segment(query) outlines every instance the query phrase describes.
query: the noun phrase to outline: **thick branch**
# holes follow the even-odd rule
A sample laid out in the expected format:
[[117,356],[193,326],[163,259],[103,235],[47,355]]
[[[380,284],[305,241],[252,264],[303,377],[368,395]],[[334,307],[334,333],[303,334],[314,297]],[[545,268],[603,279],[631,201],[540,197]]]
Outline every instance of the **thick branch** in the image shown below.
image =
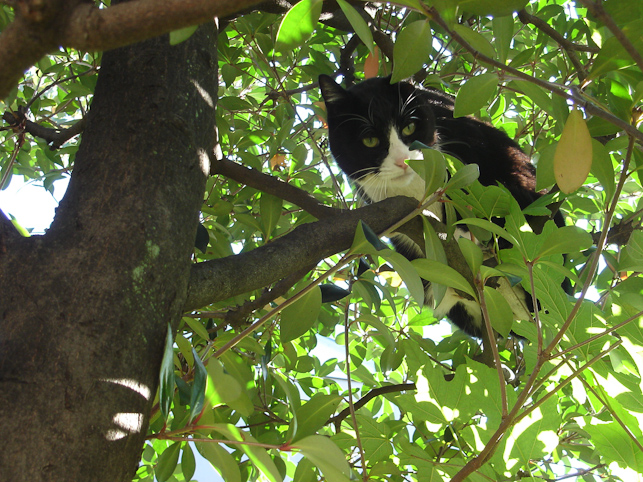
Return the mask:
[[184,306],[184,311],[190,311],[241,293],[245,293],[266,286],[338,252],[349,248],[353,240],[355,230],[360,219],[367,224],[376,232],[381,232],[388,228],[394,221],[402,218],[417,208],[417,200],[408,197],[398,196],[378,203],[312,223],[299,226],[292,232],[276,240],[249,252],[197,264],[192,267],[187,301]]
[[118,4],[101,10],[90,3],[68,2],[57,0],[40,0],[29,2],[22,2],[16,12],[16,18],[0,35],[0,66],[0,98],[5,98],[26,70],[47,53],[53,51],[60,45],[89,51],[109,50],[161,35],[178,29],[211,21],[215,17],[228,16],[244,8],[257,4],[258,0],[138,0]]

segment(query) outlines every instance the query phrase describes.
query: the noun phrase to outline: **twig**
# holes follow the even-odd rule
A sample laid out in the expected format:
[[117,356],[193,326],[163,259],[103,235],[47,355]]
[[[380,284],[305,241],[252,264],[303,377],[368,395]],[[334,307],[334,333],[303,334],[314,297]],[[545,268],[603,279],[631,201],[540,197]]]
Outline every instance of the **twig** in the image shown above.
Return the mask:
[[349,329],[350,325],[349,320],[349,313],[350,301],[348,301],[344,310],[344,336],[345,358],[345,365],[347,386],[348,398],[348,409],[353,423],[353,427],[360,456],[362,465],[362,477],[364,482],[368,481],[368,476],[365,456],[355,412],[356,411],[353,399],[352,388],[351,366]]
[[581,63],[575,51],[576,47],[574,43],[566,39],[546,22],[539,18],[530,14],[525,9],[518,11],[518,17],[523,24],[530,23],[557,42],[567,53],[572,63],[576,69],[580,80],[583,81],[587,76],[585,69]]
[[67,129],[47,128],[27,119],[24,113],[19,113],[5,112],[2,118],[14,128],[24,122],[24,131],[35,137],[41,138],[45,140],[52,150],[61,147],[66,141],[79,134],[84,130],[86,123],[85,116]]
[[580,0],[580,3],[584,5],[592,15],[593,15],[606,25],[606,26],[618,40],[637,65],[642,72],[643,70],[643,58],[636,48],[617,25],[609,14],[605,10],[601,1],[594,2],[590,0]]
[[275,196],[292,203],[300,207],[319,219],[326,218],[340,213],[340,210],[325,205],[321,203],[309,193],[285,182],[278,178],[241,165],[226,159],[213,161],[211,168],[210,174],[220,174],[236,181]]
[[[387,385],[372,389],[365,395],[353,404],[355,410],[358,410],[374,398],[389,393],[394,393],[409,390],[416,390],[416,386],[415,383],[403,383],[405,384]],[[325,424],[334,424],[337,432],[339,431],[339,427],[342,421],[351,414],[350,406],[348,407],[338,414],[328,420]]]
[[447,23],[442,19],[437,10],[433,7],[427,7],[425,13],[431,18],[464,48],[473,55],[474,58],[486,64],[490,65],[503,72],[507,72],[519,78],[535,84],[559,96],[572,101],[584,109],[590,114],[600,117],[617,126],[634,138],[643,145],[643,133],[627,122],[597,106],[589,96],[581,95],[577,90],[570,86],[568,90],[562,88],[557,85],[532,76],[512,67],[506,65],[481,53],[470,45],[465,39],[451,29]]

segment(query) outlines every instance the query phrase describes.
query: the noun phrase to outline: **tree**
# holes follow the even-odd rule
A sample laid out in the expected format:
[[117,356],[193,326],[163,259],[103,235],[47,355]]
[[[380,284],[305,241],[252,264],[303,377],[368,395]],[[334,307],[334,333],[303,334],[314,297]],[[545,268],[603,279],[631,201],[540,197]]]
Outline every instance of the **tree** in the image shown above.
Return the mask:
[[[303,0],[293,5],[280,1],[134,1],[112,5],[50,1],[4,2],[0,9],[0,91],[4,100],[1,188],[14,176],[42,180],[45,189],[71,172],[69,188],[46,235],[30,236],[3,212],[0,217],[0,425],[4,428],[0,467],[6,480],[189,480],[194,472],[194,446],[230,481],[251,479],[347,480],[350,473],[364,480],[515,480],[521,478],[635,480],[643,470],[641,371],[643,367],[643,248],[641,190],[642,11],[638,1],[465,1],[369,3]],[[444,160],[453,175],[446,186],[438,175],[429,200],[440,199],[456,209],[480,239],[512,241],[498,252],[498,266],[482,265],[480,248],[438,237],[450,228],[420,221],[418,202],[401,197],[354,209],[352,193],[326,153],[323,109],[315,80],[319,73],[341,74],[348,83],[376,74],[413,79],[455,94],[458,115],[476,114],[515,137],[537,163],[538,185],[549,194],[522,213],[500,187],[484,188],[452,159]],[[421,275],[476,296],[486,308],[489,329],[521,334],[523,342],[504,341],[483,351],[479,343],[457,332],[443,334],[429,308],[420,309]],[[506,323],[503,301],[483,284],[501,276],[520,283],[539,301],[532,323]],[[376,238],[395,229],[426,239],[428,261],[414,265],[387,248]],[[529,231],[524,216],[549,214],[547,205],[564,213],[568,226],[542,225],[539,233]],[[342,349],[341,359],[313,351],[324,337]],[[568,297],[559,287],[565,276],[574,283],[575,297]],[[431,180],[432,155],[419,168]],[[494,217],[506,217],[503,229],[489,221]]]

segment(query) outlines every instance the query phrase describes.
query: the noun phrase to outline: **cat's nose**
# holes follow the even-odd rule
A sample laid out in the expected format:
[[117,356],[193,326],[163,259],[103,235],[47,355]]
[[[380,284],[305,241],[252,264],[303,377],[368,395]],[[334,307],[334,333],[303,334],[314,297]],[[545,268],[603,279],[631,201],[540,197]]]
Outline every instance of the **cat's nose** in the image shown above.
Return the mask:
[[406,162],[406,158],[400,158],[395,161],[395,165],[401,168],[406,171],[407,168],[409,167],[407,163]]

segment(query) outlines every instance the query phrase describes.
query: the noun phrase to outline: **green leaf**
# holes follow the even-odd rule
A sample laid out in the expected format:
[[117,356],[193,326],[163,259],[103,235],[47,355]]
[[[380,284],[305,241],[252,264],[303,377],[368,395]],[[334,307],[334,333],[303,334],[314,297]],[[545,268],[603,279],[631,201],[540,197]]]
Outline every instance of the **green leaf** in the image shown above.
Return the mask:
[[442,284],[462,291],[470,295],[475,299],[477,299],[474,289],[464,277],[450,266],[428,259],[420,258],[412,261],[412,263],[421,277],[429,281]]
[[509,83],[509,87],[523,93],[536,105],[548,113],[552,113],[553,106],[550,94],[541,87],[531,82],[523,80],[514,80]]
[[590,234],[580,228],[573,226],[564,226],[559,228],[548,236],[543,242],[538,252],[537,257],[549,256],[555,254],[561,254],[582,251],[588,248],[592,245],[592,238]]
[[160,454],[155,470],[155,475],[159,482],[164,482],[171,477],[177,465],[180,452],[180,449],[182,442],[174,442]]
[[[448,264],[446,254],[441,240],[429,222],[426,216],[422,216],[425,242],[425,258],[438,262],[444,265]],[[446,286],[439,283],[432,283],[432,289],[435,306],[439,306],[446,293]]]
[[477,274],[482,264],[483,259],[483,255],[482,250],[479,246],[469,239],[462,237],[457,239],[458,244],[463,255],[473,274]]
[[168,322],[168,327],[166,335],[166,339],[165,348],[160,371],[159,398],[159,407],[164,419],[167,420],[170,410],[174,393],[174,358],[172,329]]
[[615,176],[611,158],[608,151],[604,145],[595,139],[592,139],[592,153],[593,151],[591,171],[598,180],[605,191],[605,199],[611,199],[615,189]]
[[423,160],[409,160],[408,163],[411,168],[415,170],[418,174],[425,182],[425,196],[433,193],[444,186],[447,175],[446,162],[443,154],[439,151],[435,149],[422,149],[423,156]]
[[511,330],[514,318],[512,309],[507,301],[499,291],[489,286],[484,286],[484,293],[486,305],[492,327],[501,335],[506,338]]
[[190,481],[195,473],[196,465],[195,458],[192,450],[189,444],[186,443],[183,447],[181,458],[181,469],[184,476],[185,481]]
[[[594,79],[611,71],[622,69],[635,64],[635,62],[625,49],[617,37],[610,37],[605,41],[595,59],[588,76],[588,80]],[[643,51],[643,38],[640,34],[643,29],[643,20],[638,19],[629,23],[622,28],[622,32],[633,44],[636,50],[640,52]]]
[[495,44],[498,54],[498,60],[502,63],[506,63],[506,62],[510,48],[514,30],[514,22],[512,16],[505,16],[501,17],[494,17],[492,20],[492,26],[495,39],[494,46]]
[[304,334],[313,326],[319,315],[321,308],[321,291],[317,285],[291,305],[285,308],[281,313],[280,332],[281,343],[284,344],[297,338]]
[[386,249],[379,252],[379,255],[389,262],[400,276],[404,282],[411,295],[421,307],[424,303],[424,299],[425,297],[423,285],[417,272],[413,264],[406,258],[402,255],[394,251]]
[[183,320],[190,328],[193,332],[206,341],[209,340],[209,334],[207,330],[203,324],[199,319],[188,317],[184,317]]
[[627,245],[624,249],[619,264],[619,269],[623,271],[636,271],[640,272],[643,271],[643,231],[636,230],[631,235]]
[[520,245],[517,239],[503,228],[492,222],[484,219],[474,218],[467,218],[456,222],[455,224],[464,224],[476,226],[487,230],[509,241],[516,246]]
[[287,12],[282,21],[277,34],[275,48],[282,52],[286,52],[304,44],[314,31],[318,20],[322,10],[323,0],[302,0],[297,3]]
[[260,209],[262,226],[265,239],[269,238],[277,224],[281,216],[282,203],[282,199],[262,192],[260,200]]
[[220,473],[225,482],[241,482],[241,476],[238,463],[232,455],[218,444],[209,442],[195,442],[195,446],[200,454],[211,463],[214,468]]
[[486,73],[471,78],[461,87],[457,94],[453,114],[455,118],[477,113],[481,110],[480,109],[487,105],[495,93],[498,82],[498,78],[496,74],[490,73]]
[[300,450],[304,456],[320,469],[326,481],[331,482],[349,482],[350,469],[343,453],[328,437],[317,435],[313,435],[302,439],[292,445],[292,448]]
[[176,45],[183,42],[191,37],[197,29],[198,25],[187,27],[177,30],[170,32],[169,37],[169,41],[170,45]]
[[354,7],[344,0],[336,0],[351,25],[358,36],[371,53],[374,53],[374,43],[372,33],[365,20]]
[[395,60],[391,79],[391,83],[395,83],[411,76],[421,69],[425,62],[427,62],[432,48],[432,36],[430,24],[427,20],[418,20],[404,27],[398,35],[394,47],[393,57]]
[[485,37],[471,29],[460,24],[454,24],[452,28],[458,34],[470,45],[476,50],[486,56],[492,58],[496,57],[496,53],[494,48],[490,42]]
[[457,4],[465,11],[476,15],[497,17],[510,15],[514,12],[521,10],[527,5],[528,0],[457,0]]
[[[254,445],[240,444],[238,445],[248,457],[253,464],[258,469],[272,482],[281,482],[282,478],[276,466],[264,448]],[[256,440],[247,432],[242,430],[231,424],[216,423],[210,427],[220,433],[230,440],[242,442],[249,442],[256,443]]]
[[341,396],[334,394],[328,394],[318,393],[298,409],[296,415],[297,421],[296,425],[297,429],[293,430],[292,437],[293,443],[303,438],[314,434],[327,423],[330,417],[336,410],[342,400]]
[[378,251],[385,249],[387,249],[386,245],[381,241],[371,228],[360,220],[357,226],[353,242],[349,251],[352,254],[366,254],[377,255]]
[[478,164],[468,164],[460,168],[451,178],[445,186],[444,190],[451,189],[457,189],[468,186],[478,179],[480,173]]
[[190,405],[190,415],[189,419],[191,423],[200,413],[203,409],[205,397],[205,392],[207,377],[207,371],[196,351],[192,347],[192,354],[194,358],[194,381],[192,387]]

